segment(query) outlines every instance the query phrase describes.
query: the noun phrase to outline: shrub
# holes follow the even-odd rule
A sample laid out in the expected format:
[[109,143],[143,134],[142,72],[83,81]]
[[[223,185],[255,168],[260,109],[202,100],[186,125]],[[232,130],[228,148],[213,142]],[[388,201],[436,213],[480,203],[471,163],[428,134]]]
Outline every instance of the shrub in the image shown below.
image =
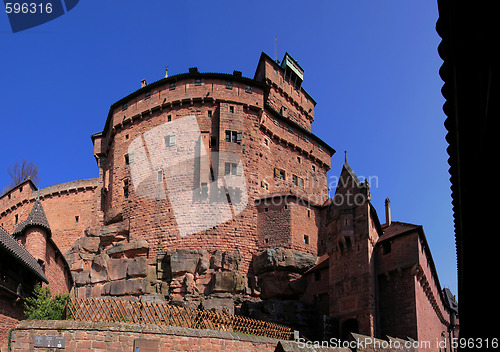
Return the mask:
[[50,286],[42,287],[40,283],[37,283],[34,288],[32,295],[25,300],[24,305],[24,312],[28,320],[61,320],[63,317],[63,313],[64,307],[69,298],[69,294],[60,293],[52,297]]

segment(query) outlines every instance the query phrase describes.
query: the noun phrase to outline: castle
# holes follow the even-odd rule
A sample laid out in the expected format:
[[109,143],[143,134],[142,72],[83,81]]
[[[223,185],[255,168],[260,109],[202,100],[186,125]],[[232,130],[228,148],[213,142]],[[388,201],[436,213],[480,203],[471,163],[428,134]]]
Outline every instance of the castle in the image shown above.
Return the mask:
[[[316,102],[302,87],[304,69],[287,53],[280,64],[262,52],[253,78],[244,77],[238,70],[231,74],[199,72],[197,68],[148,84],[143,79],[140,89],[111,105],[103,131],[91,136],[99,173],[98,178],[65,183],[38,190],[29,179],[0,197],[0,251],[28,259],[22,264],[34,275],[26,289],[38,280],[57,288],[55,292],[71,292],[76,297],[118,296],[165,300],[170,303],[205,309],[218,309],[291,324],[309,338],[346,337],[352,332],[375,336],[391,336],[428,341],[456,337],[458,323],[456,302],[449,290],[441,288],[422,226],[390,220],[390,201],[386,200],[385,223],[381,223],[371,201],[369,182],[358,179],[346,160],[333,198],[328,197],[326,176],[335,150],[311,132]],[[11,289],[20,280],[3,261],[0,270],[5,280],[1,284],[0,315],[16,323],[22,315],[12,313],[13,302],[26,296]]]

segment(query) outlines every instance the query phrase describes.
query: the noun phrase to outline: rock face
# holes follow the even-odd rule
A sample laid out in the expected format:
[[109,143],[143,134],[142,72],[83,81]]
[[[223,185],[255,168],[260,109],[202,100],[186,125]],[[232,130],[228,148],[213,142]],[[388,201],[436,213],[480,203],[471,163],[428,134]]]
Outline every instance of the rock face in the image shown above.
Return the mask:
[[276,298],[297,298],[305,291],[305,283],[302,279],[302,274],[310,268],[316,263],[317,257],[312,255],[294,250],[281,248],[269,249],[256,253],[253,258],[253,265],[254,273],[257,275],[259,287],[261,291],[261,296],[263,299]]
[[[87,229],[86,236],[79,238],[65,255],[73,273],[76,297],[115,296],[128,296],[157,297],[173,304],[195,308],[214,309],[222,312],[233,313],[242,307],[242,302],[251,302],[263,299],[279,299],[283,300],[296,299],[303,293],[305,288],[301,275],[316,263],[316,256],[294,250],[281,248],[267,249],[254,254],[251,270],[247,273],[242,270],[242,257],[239,250],[215,251],[209,252],[205,249],[180,249],[165,251],[159,247],[156,258],[148,258],[149,248],[148,242],[142,239],[128,241],[128,220],[123,220],[117,208],[105,221],[105,226]],[[258,306],[261,311],[268,306]]]
[[148,269],[147,256],[149,249],[149,245],[147,241],[141,239],[133,241],[127,241],[129,224],[129,220],[122,220],[120,209],[115,209],[108,218],[105,226],[88,228],[85,232],[86,236],[78,239],[65,255],[73,274],[75,286],[75,297],[94,297],[103,295],[122,296],[136,296],[145,294],[148,290]]

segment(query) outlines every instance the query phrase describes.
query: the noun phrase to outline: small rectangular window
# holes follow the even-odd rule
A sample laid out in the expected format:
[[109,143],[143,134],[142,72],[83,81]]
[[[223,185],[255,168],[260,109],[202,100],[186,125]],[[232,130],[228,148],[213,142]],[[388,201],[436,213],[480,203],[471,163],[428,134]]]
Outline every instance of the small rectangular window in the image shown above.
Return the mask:
[[147,100],[150,99],[151,95],[151,92],[149,91],[145,93],[145,98],[143,99]]
[[208,117],[211,118],[212,118],[212,110],[208,110]]
[[234,113],[234,106],[229,106],[229,111],[230,113]]
[[167,122],[170,122],[172,120],[172,116],[170,115],[168,115],[167,118]]
[[227,81],[226,84],[226,89],[233,89],[233,82],[231,81]]
[[227,130],[226,129],[225,136],[226,142],[231,142],[231,131]]
[[176,88],[176,82],[172,82],[171,84],[170,82],[169,89],[171,90],[175,90]]
[[252,87],[248,85],[245,87],[245,92],[248,93],[252,93]]
[[168,135],[164,137],[165,147],[170,147],[175,145],[176,143],[176,135]]
[[128,109],[128,103],[124,103],[122,106],[122,111],[124,111]]
[[125,165],[129,165],[130,161],[129,156],[130,155],[126,154],[124,156],[125,161]]
[[242,173],[241,166],[237,163],[231,163],[227,162],[229,163],[225,163],[225,175],[241,175]]
[[309,243],[309,236],[308,235],[304,235],[304,244],[308,245]]
[[195,79],[195,86],[201,86],[202,84],[202,83],[201,79]]
[[163,170],[158,170],[157,173],[157,182],[162,182],[163,180]]
[[282,179],[280,180],[284,180],[286,179],[286,175],[284,170],[277,168],[274,169],[274,174],[275,178]]

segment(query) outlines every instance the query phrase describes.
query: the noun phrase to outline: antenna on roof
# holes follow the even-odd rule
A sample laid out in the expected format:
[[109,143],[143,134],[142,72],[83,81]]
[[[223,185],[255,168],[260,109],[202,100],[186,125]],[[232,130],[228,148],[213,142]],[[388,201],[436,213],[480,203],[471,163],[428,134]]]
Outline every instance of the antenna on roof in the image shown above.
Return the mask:
[[274,52],[275,50],[274,55],[275,53],[274,58],[275,62],[279,62],[277,60],[277,36],[275,36],[275,46],[274,50],[275,48]]
[[166,69],[165,78],[169,77],[168,76],[168,66],[166,66],[165,71]]

